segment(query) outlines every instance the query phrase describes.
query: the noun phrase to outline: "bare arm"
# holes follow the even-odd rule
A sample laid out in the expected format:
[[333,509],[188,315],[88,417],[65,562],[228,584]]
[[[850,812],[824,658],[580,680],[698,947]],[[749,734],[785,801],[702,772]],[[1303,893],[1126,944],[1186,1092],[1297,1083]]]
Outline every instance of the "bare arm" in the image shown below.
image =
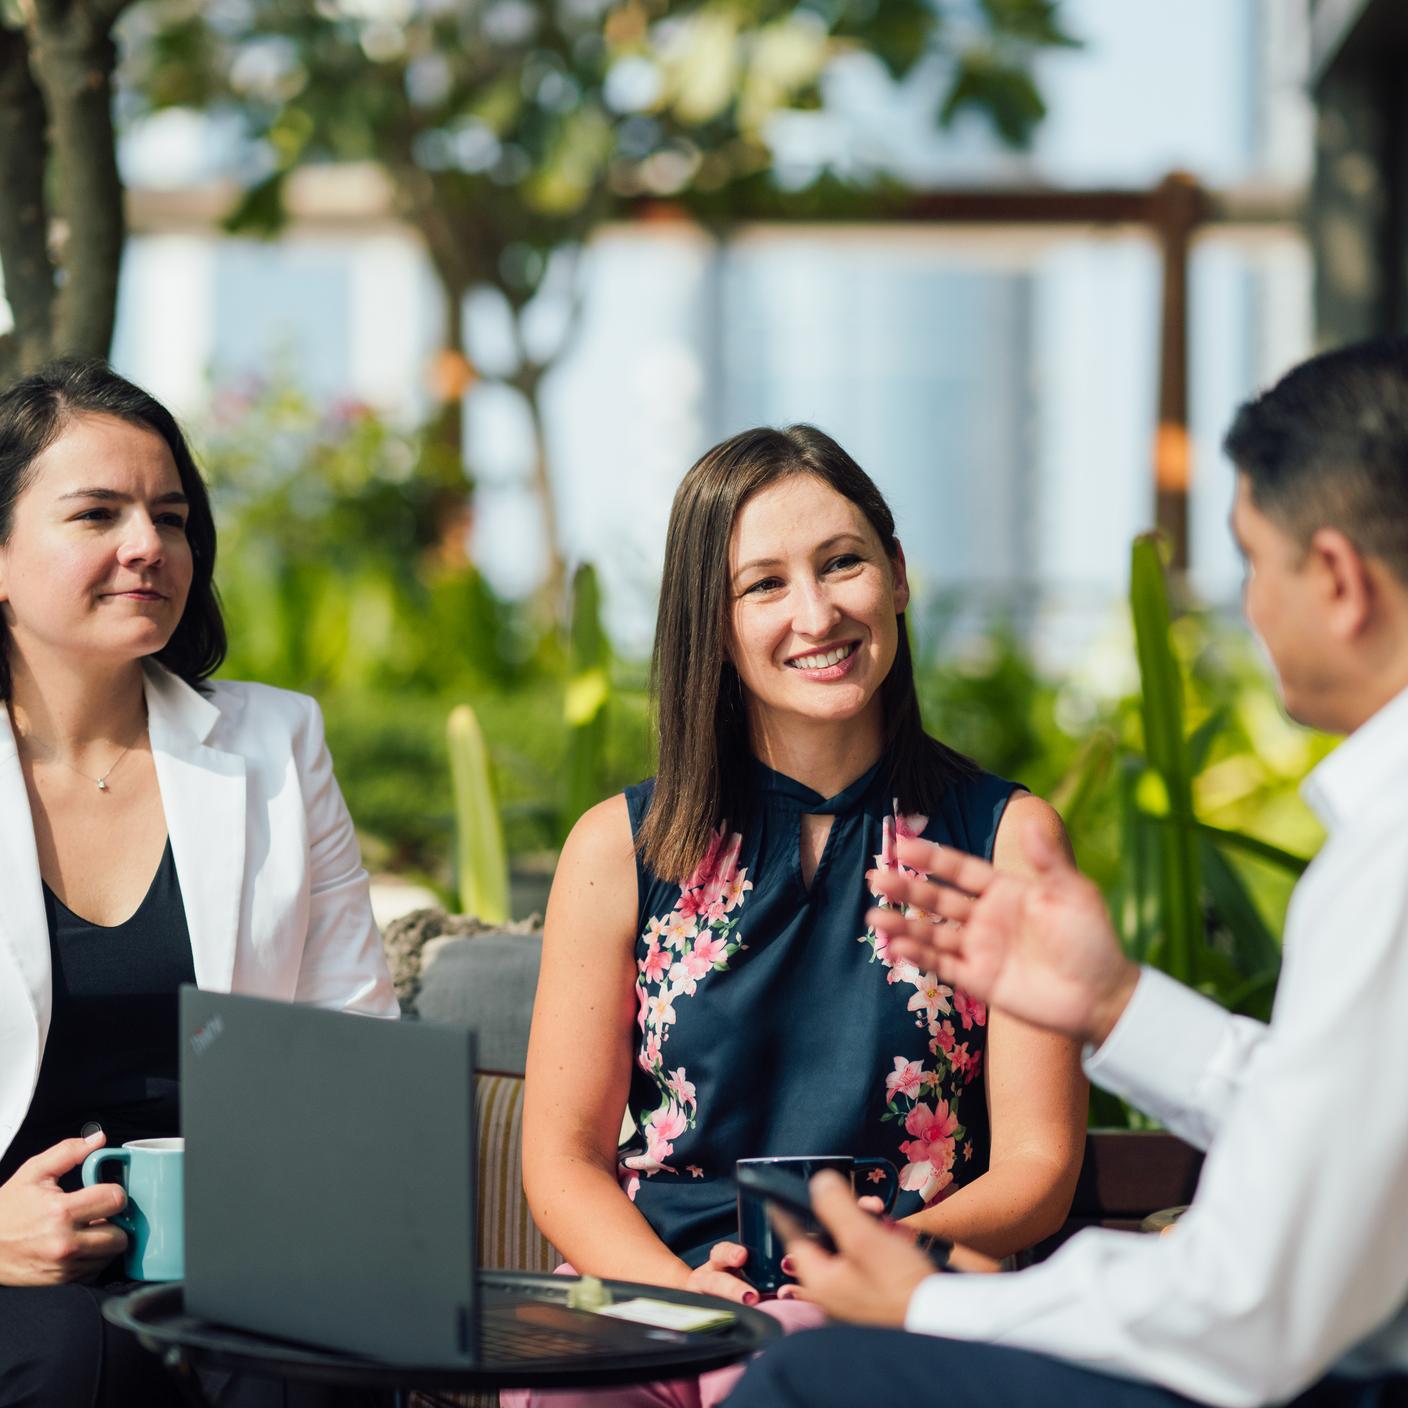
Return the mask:
[[[985,1076],[991,1128],[990,1170],[939,1204],[905,1220],[908,1225],[1000,1258],[1028,1246],[1057,1231],[1068,1212],[1083,1155],[1088,1086],[1080,1071],[1078,1043],[1038,1028],[1004,1012],[990,1011]],[[1023,827],[1036,826],[1068,856],[1070,848],[1058,815],[1045,801],[1024,794],[1008,803],[994,845],[994,866],[1014,874],[1032,874],[1019,838]]]
[[741,1249],[716,1246],[710,1265],[693,1270],[668,1249],[616,1182],[618,1137],[629,1090],[635,1031],[637,883],[629,818],[624,796],[616,795],[587,812],[572,830],[558,864],[547,909],[543,955],[530,1035],[525,1090],[523,1178],[529,1205],[537,1225],[579,1272],[702,1291],[734,1299],[757,1298],[748,1286],[724,1268],[741,1262]]

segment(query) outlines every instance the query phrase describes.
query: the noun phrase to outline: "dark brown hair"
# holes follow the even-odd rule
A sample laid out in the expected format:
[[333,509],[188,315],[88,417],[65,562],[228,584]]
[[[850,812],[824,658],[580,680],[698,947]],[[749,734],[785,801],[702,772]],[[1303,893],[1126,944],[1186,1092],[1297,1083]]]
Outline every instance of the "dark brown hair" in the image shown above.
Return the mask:
[[[171,451],[188,504],[185,532],[192,554],[193,576],[183,614],[170,639],[153,657],[193,687],[217,670],[226,653],[226,634],[213,580],[217,538],[207,492],[183,434],[172,415],[159,402],[97,360],[65,359],[51,363],[0,393],[0,547],[9,542],[16,503],[31,481],[34,461],[58,438],[72,416],[83,413],[108,415],[159,434]],[[0,621],[0,700],[9,699],[11,688],[7,632]]]
[[1306,550],[1315,531],[1329,526],[1341,530],[1362,554],[1379,557],[1400,581],[1408,584],[1408,337],[1395,334],[1348,345],[1321,354],[1293,368],[1274,387],[1241,406],[1223,444],[1228,455],[1247,480],[1252,503]]
[[[899,555],[892,514],[873,481],[833,439],[810,425],[795,425],[785,429],[759,428],[743,432],[710,449],[686,474],[676,493],[669,523],[652,667],[659,763],[652,802],[637,841],[645,863],[660,877],[682,881],[704,857],[713,830],[728,817],[742,821],[751,753],[742,685],[728,655],[730,611],[729,556],[733,526],[744,502],[761,489],[798,474],[812,475],[858,506],[893,561]],[[931,812],[953,779],[977,771],[970,760],[925,735],[915,688],[912,656],[901,612],[896,659],[881,687],[890,789],[905,811]]]

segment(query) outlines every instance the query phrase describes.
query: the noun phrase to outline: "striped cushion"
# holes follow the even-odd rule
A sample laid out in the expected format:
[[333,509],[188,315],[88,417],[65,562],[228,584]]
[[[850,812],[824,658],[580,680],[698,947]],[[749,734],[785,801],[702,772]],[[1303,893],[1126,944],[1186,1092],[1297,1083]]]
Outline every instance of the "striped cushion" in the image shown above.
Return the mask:
[[[521,1180],[523,1077],[517,1075],[482,1072],[476,1073],[478,1261],[481,1268],[552,1271],[563,1259],[533,1224]],[[498,1393],[445,1393],[411,1395],[411,1408],[429,1408],[433,1405],[452,1405],[456,1408],[498,1408]]]
[[529,1210],[521,1179],[523,1080],[521,1076],[482,1072],[476,1075],[479,1265],[487,1269],[509,1269],[551,1272],[563,1259],[536,1227]]

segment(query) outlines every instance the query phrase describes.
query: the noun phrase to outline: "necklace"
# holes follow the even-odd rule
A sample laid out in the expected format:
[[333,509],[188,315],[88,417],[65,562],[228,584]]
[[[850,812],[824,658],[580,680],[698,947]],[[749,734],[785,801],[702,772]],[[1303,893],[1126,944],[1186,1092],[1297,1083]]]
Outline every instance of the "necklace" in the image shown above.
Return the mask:
[[[146,730],[147,725],[145,717],[142,728],[104,772],[96,778],[65,759],[55,757],[56,761],[88,780],[94,783],[99,791],[106,793],[110,791],[108,779],[136,744]],[[28,744],[28,739],[22,741]]]

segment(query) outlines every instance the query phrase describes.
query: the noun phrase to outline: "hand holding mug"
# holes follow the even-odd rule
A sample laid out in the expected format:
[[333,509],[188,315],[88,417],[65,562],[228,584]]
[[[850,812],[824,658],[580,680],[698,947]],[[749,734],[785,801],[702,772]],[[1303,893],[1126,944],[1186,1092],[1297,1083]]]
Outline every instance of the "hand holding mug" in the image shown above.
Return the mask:
[[759,1298],[758,1292],[743,1277],[742,1270],[748,1258],[747,1250],[739,1244],[725,1241],[717,1243],[711,1248],[708,1260],[699,1266],[691,1269],[683,1284],[683,1289],[697,1293],[711,1295],[749,1305],[756,1304]]
[[128,1245],[123,1229],[108,1220],[123,1212],[127,1197],[120,1185],[104,1184],[65,1193],[57,1181],[103,1144],[101,1133],[89,1139],[75,1138],[63,1141],[27,1160],[0,1189],[0,1285],[53,1285],[92,1279]]

